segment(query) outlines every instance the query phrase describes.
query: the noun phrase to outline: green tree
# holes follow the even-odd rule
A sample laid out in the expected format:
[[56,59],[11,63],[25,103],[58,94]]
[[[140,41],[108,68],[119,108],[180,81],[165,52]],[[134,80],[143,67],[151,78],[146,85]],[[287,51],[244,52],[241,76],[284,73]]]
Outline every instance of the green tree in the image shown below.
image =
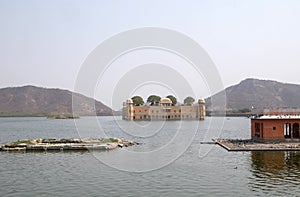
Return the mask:
[[147,100],[147,102],[151,103],[151,105],[155,105],[158,104],[161,98],[160,96],[154,95],[150,95]]
[[194,103],[195,99],[193,97],[189,96],[184,99],[184,104],[190,106]]
[[243,113],[247,113],[252,111],[248,108],[242,108],[244,109],[239,109],[238,112]]
[[172,95],[169,95],[165,98],[169,98],[172,102],[172,105],[176,105],[177,101],[177,98]]
[[144,104],[143,98],[139,96],[135,96],[131,98],[133,102],[133,103],[135,106],[139,106]]

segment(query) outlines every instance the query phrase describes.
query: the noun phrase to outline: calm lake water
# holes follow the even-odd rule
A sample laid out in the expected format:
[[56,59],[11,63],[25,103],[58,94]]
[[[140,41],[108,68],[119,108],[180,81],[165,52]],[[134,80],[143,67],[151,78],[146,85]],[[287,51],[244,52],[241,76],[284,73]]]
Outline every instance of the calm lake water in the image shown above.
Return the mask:
[[[250,119],[242,118],[208,118],[204,121],[199,122],[195,121],[145,122],[131,122],[123,121],[118,117],[81,117],[75,124],[74,120],[49,120],[45,118],[0,118],[0,143],[2,144],[17,140],[35,138],[70,138],[87,137],[91,138],[108,137],[120,137],[141,142],[141,145],[105,152],[41,152],[37,153],[11,152],[0,152],[0,196],[255,196],[300,196],[300,152],[228,152],[217,145],[200,144],[201,141],[208,141],[212,138],[250,138]],[[219,126],[224,122],[223,128]]]

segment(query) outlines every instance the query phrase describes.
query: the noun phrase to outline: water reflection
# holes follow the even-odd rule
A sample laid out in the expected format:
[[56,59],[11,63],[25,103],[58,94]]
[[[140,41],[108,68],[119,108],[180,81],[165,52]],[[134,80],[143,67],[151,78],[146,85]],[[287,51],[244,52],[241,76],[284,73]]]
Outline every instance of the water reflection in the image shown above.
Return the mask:
[[276,195],[296,195],[300,188],[300,152],[294,151],[266,151],[262,152],[258,151],[251,152],[251,169],[252,175],[250,178],[251,180],[249,184],[252,191],[256,191],[263,194]]

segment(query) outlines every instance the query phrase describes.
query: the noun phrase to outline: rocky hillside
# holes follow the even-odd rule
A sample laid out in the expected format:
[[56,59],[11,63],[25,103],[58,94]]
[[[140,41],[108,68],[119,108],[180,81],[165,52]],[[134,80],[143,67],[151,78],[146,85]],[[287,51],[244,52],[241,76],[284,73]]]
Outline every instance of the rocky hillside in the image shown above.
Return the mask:
[[[232,110],[251,109],[253,105],[254,110],[261,110],[269,108],[300,108],[300,85],[291,84],[283,83],[278,82],[269,80],[247,79],[236,85],[229,87],[225,89],[226,97],[227,110]],[[211,100],[210,96],[206,101],[208,109],[210,110],[212,109]],[[218,99],[222,93],[211,96],[215,98],[213,99]],[[217,106],[212,107],[216,108]]]
[[[18,87],[6,88],[0,89],[0,116],[46,116],[50,113],[72,113],[72,95],[73,93],[67,90],[42,88],[33,86],[25,86],[23,87]],[[75,105],[76,109],[75,113],[79,115],[94,115],[96,111],[96,115],[112,115],[112,110],[100,102],[82,95],[75,93],[76,101]]]

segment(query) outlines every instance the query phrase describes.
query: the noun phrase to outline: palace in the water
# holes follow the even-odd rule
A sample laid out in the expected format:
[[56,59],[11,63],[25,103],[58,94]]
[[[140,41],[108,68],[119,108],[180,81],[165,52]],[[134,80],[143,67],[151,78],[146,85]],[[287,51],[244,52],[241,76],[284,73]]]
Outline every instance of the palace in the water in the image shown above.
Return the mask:
[[197,104],[189,106],[185,105],[177,105],[173,106],[172,101],[168,98],[161,98],[159,103],[155,105],[150,105],[134,106],[132,99],[128,99],[123,103],[122,118],[125,120],[183,120],[181,119],[188,120],[204,120],[206,115],[205,110],[205,99],[199,99]]

